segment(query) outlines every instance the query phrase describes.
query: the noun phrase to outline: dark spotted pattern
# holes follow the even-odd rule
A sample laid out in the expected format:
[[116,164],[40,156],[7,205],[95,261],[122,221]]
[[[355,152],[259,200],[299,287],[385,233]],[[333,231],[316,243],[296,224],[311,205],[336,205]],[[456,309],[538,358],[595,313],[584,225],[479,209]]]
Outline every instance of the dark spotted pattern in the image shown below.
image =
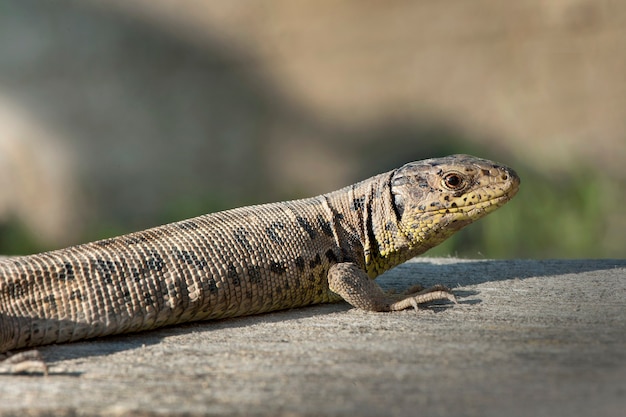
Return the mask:
[[365,203],[366,197],[364,196],[359,196],[361,197],[354,198],[352,201],[351,205],[351,209],[355,211],[362,210],[365,208]]
[[69,299],[72,300],[82,300],[82,295],[80,290],[76,290],[71,292]]
[[116,244],[117,243],[117,239],[113,238],[111,239],[107,239],[94,242],[94,244],[99,246],[104,247]]
[[200,226],[195,222],[191,220],[187,221],[183,221],[175,224],[175,227],[179,228],[180,230],[189,231],[195,230],[199,228]]
[[102,259],[95,259],[92,264],[93,269],[97,272],[105,284],[113,284],[113,277],[116,275],[117,267],[113,261]]
[[144,243],[149,241],[149,237],[142,235],[137,235],[133,236],[130,236],[125,239],[125,243],[128,245],[134,245]]
[[276,274],[284,274],[286,271],[286,267],[283,262],[276,261],[272,261],[270,264],[270,271]]
[[304,271],[305,267],[305,262],[303,257],[302,256],[298,256],[295,260],[295,264],[299,272],[300,272]]
[[326,236],[331,237],[333,237],[333,230],[330,222],[328,221],[321,214],[317,216],[317,220],[318,226]]
[[317,266],[321,265],[321,258],[319,253],[315,255],[315,256],[313,259],[309,261],[309,268],[312,269],[316,268]]
[[206,285],[208,289],[211,294],[215,294],[219,291],[218,290],[217,284],[214,278],[209,278],[207,281],[207,285]]
[[60,273],[59,271],[58,278],[60,280],[72,280],[75,278],[74,271],[74,265],[68,262],[63,263],[63,268]]
[[193,266],[198,269],[203,270],[207,267],[208,263],[205,258],[200,258],[193,252],[184,250],[174,249],[172,252],[177,259],[183,262],[188,265]]
[[22,285],[18,282],[19,283],[14,283],[12,282],[7,284],[7,293],[12,297],[16,299],[20,298],[26,294],[25,290]]
[[298,223],[307,233],[311,239],[314,239],[317,235],[317,233],[313,227],[306,218],[300,217],[302,216],[297,216],[296,219]]
[[281,222],[277,221],[272,223],[266,228],[266,232],[270,239],[274,242],[278,244],[284,244],[284,240],[281,238],[280,233],[285,229],[285,225]]
[[234,264],[233,263],[229,263],[228,265],[227,274],[226,276],[230,283],[231,283],[236,286],[240,286],[241,284],[241,280],[236,268]]
[[165,266],[165,264],[164,260],[158,253],[153,251],[150,255],[151,256],[147,259],[146,263],[149,269],[155,271],[159,272],[162,271]]
[[251,244],[249,243],[248,238],[249,232],[243,227],[237,227],[233,232],[233,236],[236,242],[244,248],[251,251],[253,249]]
[[55,297],[52,293],[51,295],[48,295],[43,298],[43,302],[52,306],[53,308],[56,307],[56,302]]
[[262,278],[262,271],[260,266],[256,265],[248,265],[247,269],[249,278],[251,282],[257,284],[261,282]]

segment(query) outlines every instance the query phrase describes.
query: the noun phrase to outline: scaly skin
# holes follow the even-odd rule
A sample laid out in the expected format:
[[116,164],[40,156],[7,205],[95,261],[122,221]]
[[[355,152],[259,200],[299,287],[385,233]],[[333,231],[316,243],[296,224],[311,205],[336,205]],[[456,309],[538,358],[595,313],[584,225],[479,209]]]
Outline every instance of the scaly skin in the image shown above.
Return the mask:
[[344,299],[359,308],[380,311],[398,310],[434,300],[455,298],[448,289],[438,286],[401,297],[385,295],[372,278],[440,243],[455,232],[506,203],[518,191],[519,179],[513,170],[492,162],[464,155],[415,162],[331,193],[307,199],[233,209],[114,238],[35,255],[0,260],[0,351],[144,330],[190,321],[247,315]]

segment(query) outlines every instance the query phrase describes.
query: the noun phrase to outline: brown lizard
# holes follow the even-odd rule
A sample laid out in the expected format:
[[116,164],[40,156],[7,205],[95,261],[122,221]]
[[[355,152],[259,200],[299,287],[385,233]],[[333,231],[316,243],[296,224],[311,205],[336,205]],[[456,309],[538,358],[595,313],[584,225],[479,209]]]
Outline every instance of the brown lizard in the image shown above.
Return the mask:
[[375,311],[400,310],[435,300],[456,300],[448,288],[437,286],[399,296],[384,293],[373,280],[378,275],[440,243],[463,227],[500,207],[515,195],[519,186],[519,178],[513,170],[494,162],[465,155],[452,156],[413,162],[334,192],[307,199],[244,207],[198,217],[122,236],[44,253],[0,260],[0,353],[15,349],[145,330],[185,322],[247,315],[344,299],[355,307]]

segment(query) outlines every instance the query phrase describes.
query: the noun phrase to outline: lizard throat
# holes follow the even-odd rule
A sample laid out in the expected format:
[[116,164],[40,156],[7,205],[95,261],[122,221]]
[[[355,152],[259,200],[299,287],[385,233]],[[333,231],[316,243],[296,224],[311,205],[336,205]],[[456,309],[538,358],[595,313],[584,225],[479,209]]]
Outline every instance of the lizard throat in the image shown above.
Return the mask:
[[387,223],[384,227],[374,231],[376,247],[372,247],[365,255],[366,269],[370,278],[374,278],[386,271],[416,256],[441,243],[461,229],[495,210],[507,202],[512,197],[506,193],[498,193],[487,200],[462,206],[454,205],[447,208],[434,208],[430,210],[417,210],[397,224],[393,225]]

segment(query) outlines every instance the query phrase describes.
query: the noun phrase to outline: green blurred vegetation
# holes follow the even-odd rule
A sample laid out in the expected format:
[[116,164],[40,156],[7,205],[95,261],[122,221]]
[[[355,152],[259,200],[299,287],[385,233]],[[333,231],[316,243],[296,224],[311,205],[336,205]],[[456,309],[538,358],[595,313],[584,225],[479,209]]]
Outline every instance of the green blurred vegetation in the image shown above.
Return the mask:
[[[454,256],[470,258],[573,258],[624,257],[626,245],[626,220],[621,209],[626,203],[625,183],[590,167],[572,166],[567,172],[543,173],[520,161],[501,160],[517,171],[522,180],[520,192],[513,200],[492,214],[462,230],[439,246],[426,253],[425,256]],[[252,204],[256,201],[233,201],[226,196],[213,195],[203,198],[172,202],[168,207],[164,207],[161,224],[238,206]],[[18,222],[9,222],[0,226],[0,254],[26,254],[52,249],[41,245],[34,234]],[[85,241],[109,237],[129,232],[117,224],[100,224],[88,231]],[[491,158],[483,152],[465,150],[462,151]]]
[[37,240],[35,235],[28,230],[21,222],[13,220],[5,223],[0,223],[0,255],[18,255],[34,253],[49,249],[44,246]]

